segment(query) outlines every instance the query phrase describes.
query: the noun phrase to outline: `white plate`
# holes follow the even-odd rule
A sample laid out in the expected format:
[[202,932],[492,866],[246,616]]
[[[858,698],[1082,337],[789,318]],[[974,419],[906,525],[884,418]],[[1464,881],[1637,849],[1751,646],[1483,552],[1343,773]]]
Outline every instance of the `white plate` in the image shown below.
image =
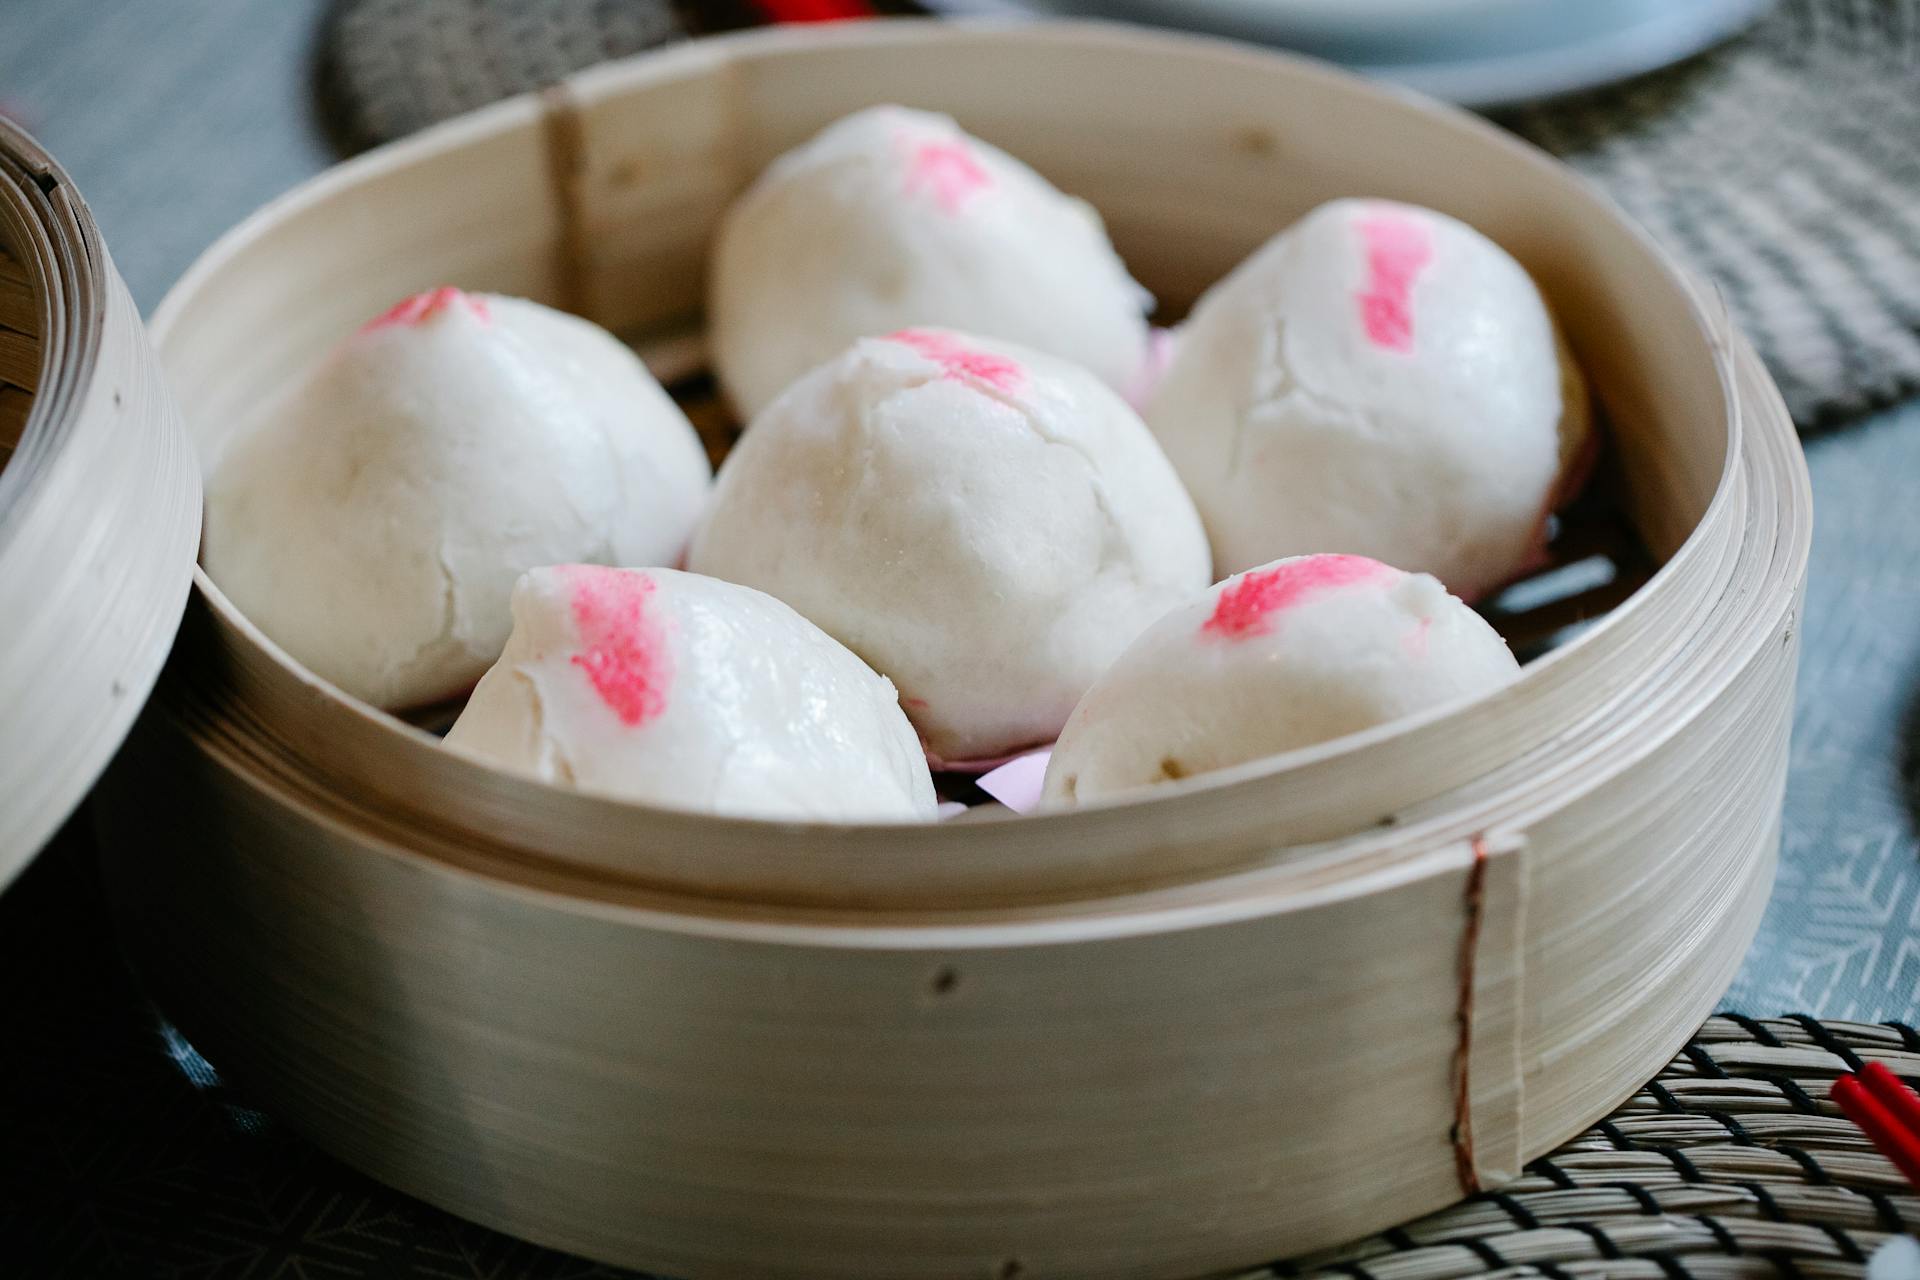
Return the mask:
[[1676,62],[1736,34],[1759,16],[1771,0],[931,0],[947,11],[1069,13],[1204,30],[1280,45],[1341,62],[1362,72],[1470,106],[1491,107],[1542,98],[1614,82]]

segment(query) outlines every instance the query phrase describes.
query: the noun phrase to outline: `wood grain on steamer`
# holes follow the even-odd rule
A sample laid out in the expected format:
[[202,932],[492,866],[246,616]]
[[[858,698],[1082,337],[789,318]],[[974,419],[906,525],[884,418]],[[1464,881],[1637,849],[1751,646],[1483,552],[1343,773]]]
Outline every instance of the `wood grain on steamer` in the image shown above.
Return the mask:
[[0,889],[4,887],[79,802],[115,750],[158,675],[186,599],[199,520],[199,487],[188,444],[160,382],[155,354],[84,204],[58,166],[17,126],[0,119],[0,709]]
[[39,375],[39,309],[24,267],[4,242],[0,242],[0,469],[4,469],[24,433],[33,390]]
[[[109,872],[132,952],[196,1045],[325,1147],[409,1192],[546,1243],[675,1274],[899,1277],[1177,1276],[1248,1264],[1367,1231],[1501,1179],[1610,1108],[1664,1062],[1717,999],[1755,927],[1773,869],[1808,525],[1805,473],[1784,411],[1751,354],[1645,239],[1557,166],[1482,124],[1293,60],[1213,42],[1076,24],[994,28],[865,23],[709,41],[586,73],[546,99],[510,101],[343,167],[275,204],[209,251],[160,309],[157,338],[203,459],[340,333],[399,294],[444,282],[578,303],[677,377],[696,371],[700,265],[715,216],[767,159],[849,109],[887,99],[948,111],[1102,210],[1135,273],[1176,307],[1307,206],[1358,191],[1429,203],[1487,229],[1541,279],[1609,412],[1621,487],[1562,534],[1574,595],[1644,584],[1498,695],[1389,729],[1176,784],[1148,800],[1020,820],[828,829],[649,810],[503,776],[440,750],[430,735],[348,701],[294,667],[202,577],[167,678],[101,796]],[[1544,585],[1492,611],[1541,618],[1547,644],[1601,595],[1561,611]]]

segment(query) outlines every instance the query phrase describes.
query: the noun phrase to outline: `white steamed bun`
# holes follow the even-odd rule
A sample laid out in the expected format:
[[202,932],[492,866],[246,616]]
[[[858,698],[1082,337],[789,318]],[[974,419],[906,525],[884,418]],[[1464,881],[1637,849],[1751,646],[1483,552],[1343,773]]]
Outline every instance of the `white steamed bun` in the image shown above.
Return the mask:
[[679,557],[708,490],[710,465],[688,421],[635,356],[602,329],[530,301],[442,288],[409,299],[344,341],[288,398],[222,457],[209,487],[203,562],[226,595],[276,642],[313,671],[368,702],[396,708],[431,702],[469,688],[501,651],[510,626],[508,597],[519,574],[537,565],[579,560],[641,564],[670,564]]
[[1350,734],[1468,695],[1490,691],[1513,679],[1520,668],[1507,646],[1488,623],[1426,574],[1409,574],[1357,555],[1315,555],[1282,560],[1228,579],[1163,617],[1138,638],[1094,684],[1073,713],[1048,763],[1044,799],[1053,806],[1078,803],[1222,768]]
[[522,577],[512,596],[513,629],[502,656],[480,682],[446,739],[449,748],[546,781],[670,807],[733,815],[822,820],[918,820],[932,817],[936,799],[924,755],[891,685],[838,643],[779,601],[752,589],[683,572],[568,565],[535,569]]
[[1340,200],[1319,207],[1245,261],[1199,300],[1145,415],[1186,483],[1207,525],[1218,572],[1232,573],[1284,556],[1325,552],[1357,553],[1435,575],[1457,594],[1473,600],[1521,573],[1539,548],[1559,480],[1580,453],[1589,427],[1586,391],[1533,280],[1507,252],[1466,224],[1430,210],[1385,201]]
[[1091,207],[1058,191],[1020,161],[969,136],[945,117],[886,105],[851,114],[775,161],[726,214],[711,261],[710,333],[720,379],[743,416],[754,417],[790,383],[855,340],[913,325],[943,326],[1012,341],[1082,364],[1118,389],[1134,383],[1146,352],[1148,295],[1130,278]]
[[946,331],[917,329],[859,342],[788,389],[750,428],[722,468],[710,512],[693,539],[689,567],[778,595],[893,680],[931,755],[947,762],[982,761],[1052,739],[1087,686],[1143,627],[1209,581],[1208,553],[1199,520],[1166,459],[1136,414],[1108,387],[1081,368],[1031,350]]

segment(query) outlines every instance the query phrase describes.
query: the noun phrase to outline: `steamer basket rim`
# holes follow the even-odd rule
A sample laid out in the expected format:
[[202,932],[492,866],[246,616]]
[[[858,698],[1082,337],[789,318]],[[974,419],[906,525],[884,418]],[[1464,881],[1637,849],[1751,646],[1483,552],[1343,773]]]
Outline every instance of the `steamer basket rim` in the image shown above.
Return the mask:
[[[76,326],[66,295],[71,290],[99,294],[97,279],[104,256],[93,215],[63,167],[30,133],[10,119],[0,115],[0,180],[18,176],[25,182],[0,181],[0,226],[28,241],[15,254],[31,275],[40,318],[39,384],[14,455],[0,472],[0,545],[6,541],[22,521],[76,429],[76,406],[99,366],[103,317]],[[71,280],[59,277],[62,249],[69,251],[66,266],[79,274]]]
[[32,304],[34,373],[16,447],[0,476],[0,616],[20,621],[0,638],[0,699],[9,705],[0,727],[0,888],[4,888],[71,815],[125,737],[159,675],[190,592],[189,566],[200,513],[198,474],[169,396],[157,380],[156,357],[86,202],[63,166],[19,125],[0,119],[0,221]]

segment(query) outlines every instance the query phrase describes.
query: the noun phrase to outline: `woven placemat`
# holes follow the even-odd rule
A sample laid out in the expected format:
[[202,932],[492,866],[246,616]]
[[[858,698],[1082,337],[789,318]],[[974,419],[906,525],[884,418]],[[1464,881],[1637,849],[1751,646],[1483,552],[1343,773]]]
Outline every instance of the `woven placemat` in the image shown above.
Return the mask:
[[1599,92],[1506,114],[1501,121],[1592,177],[1668,246],[1717,281],[1737,319],[1759,348],[1802,427],[1830,426],[1920,393],[1920,0],[1782,0],[1748,35],[1688,64]]
[[[1749,34],[1687,64],[1607,90],[1505,114],[1500,120],[1598,181],[1678,255],[1715,280],[1777,378],[1797,421],[1809,429],[1833,425],[1920,392],[1920,0],[1783,0]],[[638,51],[685,34],[732,28],[758,20],[750,0],[579,0],[336,0],[321,59],[342,134],[359,144],[384,141],[507,94],[539,87],[594,61]],[[883,0],[882,11],[912,12],[914,0]]]
[[1528,1165],[1524,1177],[1495,1193],[1479,1195],[1434,1215],[1339,1249],[1246,1274],[1247,1280],[1284,1276],[1353,1277],[1363,1280],[1448,1280],[1453,1277],[1856,1277],[1888,1234],[1920,1229],[1920,1197],[1826,1097],[1833,1079],[1867,1060],[1879,1061],[1910,1081],[1920,1077],[1920,1035],[1908,1025],[1718,1016],[1710,1019],[1665,1070],[1612,1115],[1557,1151]]
[[543,88],[584,67],[657,47],[689,35],[689,28],[671,0],[335,0],[322,30],[318,76],[330,130],[345,149],[354,150],[388,141],[508,96]]

